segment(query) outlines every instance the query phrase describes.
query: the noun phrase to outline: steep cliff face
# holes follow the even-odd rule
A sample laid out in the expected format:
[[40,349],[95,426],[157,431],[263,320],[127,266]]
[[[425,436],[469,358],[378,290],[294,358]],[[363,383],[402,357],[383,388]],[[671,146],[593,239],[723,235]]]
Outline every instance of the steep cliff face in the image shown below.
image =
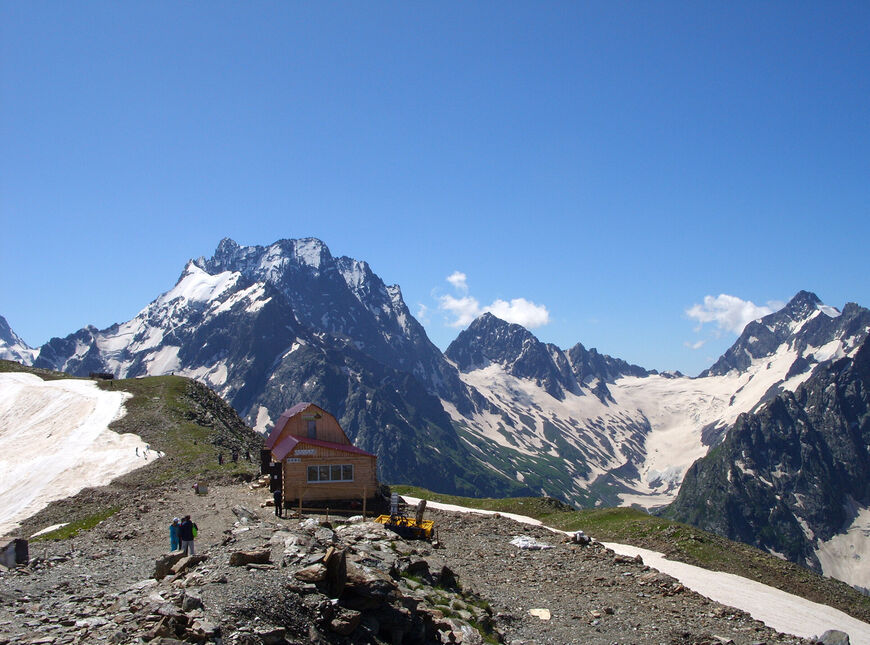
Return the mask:
[[870,345],[865,341],[854,355],[822,367],[796,391],[779,394],[757,412],[740,416],[721,444],[688,470],[677,498],[665,513],[669,516],[760,547],[821,570],[819,552],[823,544],[844,531],[855,518],[855,508],[870,506]]
[[469,453],[441,404],[444,398],[455,410],[468,411],[484,401],[462,382],[457,371],[434,346],[408,310],[397,286],[386,286],[366,263],[343,257],[335,258],[320,240],[281,240],[267,247],[242,247],[227,238],[221,242],[212,258],[189,261],[176,285],[144,308],[133,320],[100,331],[89,326],[62,339],[55,338],[41,348],[34,365],[82,375],[99,370],[123,377],[170,374],[190,376],[205,383],[229,401],[252,426],[265,431],[283,411],[301,401],[314,401],[336,415],[355,444],[379,455],[379,476],[386,482],[402,481],[462,494],[502,495],[530,491],[511,476],[502,475]]

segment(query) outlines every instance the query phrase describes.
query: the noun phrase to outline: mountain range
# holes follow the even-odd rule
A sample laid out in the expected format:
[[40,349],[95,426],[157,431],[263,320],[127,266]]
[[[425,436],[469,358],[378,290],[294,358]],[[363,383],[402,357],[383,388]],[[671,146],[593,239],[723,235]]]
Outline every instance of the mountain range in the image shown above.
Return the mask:
[[[484,313],[441,353],[408,310],[398,286],[384,284],[365,262],[332,255],[320,240],[280,240],[269,246],[242,246],[224,238],[211,258],[189,260],[175,286],[145,307],[132,320],[100,330],[89,326],[35,349],[28,348],[0,319],[0,351],[21,362],[80,375],[101,371],[125,377],[174,373],[199,379],[225,398],[254,428],[265,432],[282,411],[301,401],[312,401],[334,413],[355,444],[378,455],[382,480],[415,484],[444,492],[481,496],[544,494],[580,505],[635,505],[655,511],[673,502],[687,473],[696,482],[705,457],[724,453],[741,428],[768,413],[777,400],[789,400],[797,410],[815,382],[844,361],[858,361],[870,328],[870,311],[850,302],[840,312],[809,292],[799,292],[784,308],[747,325],[733,347],[697,378],[645,369],[577,344],[567,350],[542,342],[524,328]],[[811,546],[838,533],[839,514],[823,529],[806,513],[808,545],[787,549],[775,540],[762,541],[763,546],[818,568],[824,566]],[[870,496],[851,479],[841,483],[857,514],[870,505]],[[681,497],[680,509],[705,505],[703,487],[695,486],[701,497]],[[754,524],[739,538],[748,541],[762,530]],[[681,510],[681,516],[700,523],[701,517]],[[735,531],[714,521],[714,530]],[[824,477],[842,478],[843,473],[832,471]]]

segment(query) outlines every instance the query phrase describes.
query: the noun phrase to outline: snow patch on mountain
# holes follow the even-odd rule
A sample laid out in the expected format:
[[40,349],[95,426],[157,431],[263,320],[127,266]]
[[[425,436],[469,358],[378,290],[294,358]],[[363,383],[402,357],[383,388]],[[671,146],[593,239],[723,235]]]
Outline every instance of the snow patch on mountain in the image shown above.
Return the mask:
[[177,301],[188,302],[205,302],[214,300],[228,289],[235,287],[240,276],[238,272],[225,271],[214,275],[208,273],[192,261],[189,261],[179,282],[169,291],[158,298],[156,302],[158,307],[168,305]]
[[302,263],[314,269],[319,269],[324,259],[324,255],[328,253],[324,244],[320,240],[313,238],[305,238],[307,239],[296,240],[294,252],[297,259]]
[[852,503],[851,513],[855,519],[844,530],[827,541],[820,541],[815,552],[821,565],[823,574],[843,581],[851,585],[870,591],[870,507],[856,505]]
[[[475,413],[470,424],[472,432],[503,447],[524,455],[533,456],[545,453],[558,457],[560,453],[552,435],[555,428],[568,444],[588,455],[589,459],[585,465],[591,469],[591,476],[583,478],[584,485],[597,476],[626,463],[627,457],[623,448],[634,446],[635,442],[632,436],[645,422],[642,413],[609,405],[591,394],[575,394],[567,391],[562,400],[554,398],[532,380],[514,377],[501,365],[491,364],[485,367],[460,374],[462,380],[487,398],[501,414],[486,410]],[[450,406],[444,406],[457,422],[467,421]]]
[[150,375],[160,375],[171,374],[180,369],[181,363],[178,356],[180,347],[171,345],[166,345],[157,351],[150,354],[145,360],[147,367],[147,373]]
[[266,430],[272,426],[274,422],[269,414],[268,409],[264,406],[259,406],[256,415],[256,421],[253,429],[258,432],[265,433]]
[[137,435],[116,433],[108,429],[108,425],[125,414],[124,403],[131,395],[121,392],[107,392],[99,389],[93,381],[70,379],[43,381],[35,375],[24,373],[2,373],[0,377],[0,535],[11,531],[23,520],[54,501],[74,495],[86,487],[103,486],[119,476],[148,464],[163,454],[153,450]]

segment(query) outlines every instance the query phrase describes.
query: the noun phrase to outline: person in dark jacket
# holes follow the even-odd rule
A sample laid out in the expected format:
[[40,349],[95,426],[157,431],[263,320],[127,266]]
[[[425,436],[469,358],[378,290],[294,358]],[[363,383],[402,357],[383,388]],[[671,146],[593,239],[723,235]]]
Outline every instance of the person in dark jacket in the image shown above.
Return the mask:
[[182,519],[179,531],[179,536],[181,540],[181,548],[185,555],[195,555],[194,539],[196,534],[197,528],[196,524],[191,519],[190,515],[185,515]]
[[273,498],[274,502],[276,516],[282,517],[282,492],[280,489],[276,489],[273,494]]

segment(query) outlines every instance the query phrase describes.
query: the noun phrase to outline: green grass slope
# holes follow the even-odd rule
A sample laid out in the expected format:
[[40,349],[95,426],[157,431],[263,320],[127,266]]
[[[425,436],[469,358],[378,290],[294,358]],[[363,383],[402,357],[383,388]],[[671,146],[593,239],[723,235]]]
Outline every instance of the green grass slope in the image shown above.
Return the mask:
[[[251,479],[259,470],[259,454],[263,438],[246,425],[232,407],[205,386],[193,380],[176,376],[162,376],[98,382],[101,389],[126,391],[134,395],[125,402],[126,415],[111,424],[109,428],[118,433],[133,433],[143,438],[152,448],[164,452],[165,456],[123,476],[103,487],[85,489],[75,496],[55,502],[23,522],[16,534],[29,535],[47,525],[68,522],[70,527],[48,537],[67,537],[75,531],[88,528],[118,508],[139,499],[147,499],[153,490],[168,486],[191,486],[196,480],[213,482]],[[0,361],[0,372],[23,371],[36,374],[45,380],[71,377],[65,374],[26,367],[12,361]],[[232,463],[230,456],[233,449],[240,451],[239,463]],[[224,453],[224,465],[218,465],[218,452]],[[245,459],[246,451],[250,453],[251,461]]]
[[711,570],[732,573],[838,609],[860,620],[870,623],[870,599],[843,582],[822,576],[808,569],[776,557],[753,547],[686,525],[629,508],[608,508],[575,510],[558,501],[547,498],[477,499],[437,494],[417,487],[393,485],[391,491],[432,501],[506,513],[516,513],[534,518],[553,528],[568,531],[580,530],[600,541],[628,544],[664,553],[669,559],[688,563]]

